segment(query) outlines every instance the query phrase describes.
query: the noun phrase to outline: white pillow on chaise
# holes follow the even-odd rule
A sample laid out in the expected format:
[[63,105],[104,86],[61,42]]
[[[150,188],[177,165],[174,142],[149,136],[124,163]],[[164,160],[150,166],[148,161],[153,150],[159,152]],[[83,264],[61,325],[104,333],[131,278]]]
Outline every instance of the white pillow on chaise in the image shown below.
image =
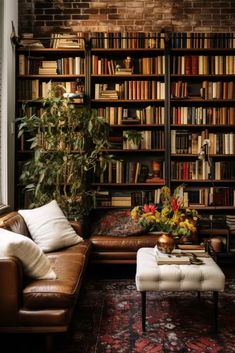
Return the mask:
[[42,250],[35,244],[33,240],[23,235],[19,234],[0,228],[0,256],[14,256],[21,260],[25,273],[29,276],[38,279],[55,279],[56,275],[52,268],[49,260]]
[[47,204],[37,208],[32,209],[18,210],[19,214],[23,217],[32,238],[39,247],[45,252],[49,252],[53,251],[76,244],[84,240],[74,230],[60,208],[56,200],[53,200]]

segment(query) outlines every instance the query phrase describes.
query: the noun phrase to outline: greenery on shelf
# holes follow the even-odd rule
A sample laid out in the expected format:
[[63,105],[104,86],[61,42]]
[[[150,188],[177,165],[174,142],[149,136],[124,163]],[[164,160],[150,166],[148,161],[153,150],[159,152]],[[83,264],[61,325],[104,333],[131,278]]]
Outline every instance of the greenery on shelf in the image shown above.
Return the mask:
[[80,219],[88,213],[93,204],[92,199],[93,192],[90,186],[91,175],[95,173],[98,175],[105,169],[107,161],[110,157],[106,151],[108,147],[109,126],[102,118],[97,116],[97,111],[72,104],[72,100],[61,95],[61,87],[58,86],[52,87],[47,98],[44,98],[42,102],[42,113],[40,117],[33,115],[29,116],[27,113],[27,104],[24,108],[24,115],[17,120],[19,124],[18,137],[23,134],[30,135],[31,148],[34,152],[33,157],[24,164],[20,178],[20,182],[30,194],[31,208],[38,207],[48,202],[55,198],[69,219]]
[[124,133],[124,139],[125,139],[130,142],[137,148],[139,148],[141,142],[143,137],[142,138],[142,134],[141,131],[139,131],[132,129],[134,130],[125,130]]

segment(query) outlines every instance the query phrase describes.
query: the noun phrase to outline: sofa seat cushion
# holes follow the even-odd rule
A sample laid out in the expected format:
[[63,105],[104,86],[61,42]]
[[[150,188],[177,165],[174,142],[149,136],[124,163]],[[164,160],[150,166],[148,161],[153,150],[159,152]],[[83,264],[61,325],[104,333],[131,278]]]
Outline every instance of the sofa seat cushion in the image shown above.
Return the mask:
[[118,237],[97,235],[94,234],[89,238],[92,243],[93,252],[111,252],[109,251],[116,252],[127,252],[132,251],[136,252],[139,248],[144,247],[155,247],[158,237],[158,235],[153,234],[149,234],[138,236],[130,236],[122,238]]
[[86,261],[86,257],[82,254],[63,253],[61,254],[55,254],[47,255],[58,278],[54,280],[44,280],[30,281],[25,287],[23,291],[23,304],[24,308],[38,310],[47,309],[45,310],[71,307],[74,305],[78,292],[84,270],[84,268]]
[[62,249],[57,251],[51,252],[48,254],[46,255],[50,256],[56,254],[54,255],[67,254],[80,254],[88,257],[91,250],[92,244],[90,240],[84,240],[84,241],[78,244],[68,247]]

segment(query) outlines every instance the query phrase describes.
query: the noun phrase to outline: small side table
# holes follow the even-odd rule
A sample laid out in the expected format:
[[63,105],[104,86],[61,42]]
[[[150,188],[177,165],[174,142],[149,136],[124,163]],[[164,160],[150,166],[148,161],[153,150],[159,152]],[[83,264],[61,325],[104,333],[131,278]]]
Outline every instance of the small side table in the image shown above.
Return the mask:
[[217,332],[218,328],[218,292],[224,291],[225,281],[225,277],[223,272],[211,257],[207,258],[203,257],[203,265],[197,265],[190,264],[185,265],[171,264],[158,265],[153,248],[140,248],[137,253],[136,285],[137,291],[141,292],[142,302],[142,328],[145,332],[146,310],[146,292],[151,291],[196,291],[199,293],[205,291],[213,291],[214,311],[214,316],[213,320],[214,332]]

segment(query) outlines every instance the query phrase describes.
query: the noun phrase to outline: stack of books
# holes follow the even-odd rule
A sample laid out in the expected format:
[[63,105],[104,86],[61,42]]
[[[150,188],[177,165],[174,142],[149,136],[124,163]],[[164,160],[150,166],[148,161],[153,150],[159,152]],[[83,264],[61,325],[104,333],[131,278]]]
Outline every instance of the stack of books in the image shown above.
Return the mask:
[[41,63],[41,67],[39,67],[38,75],[56,75],[57,73],[57,61],[51,60],[43,60]]

